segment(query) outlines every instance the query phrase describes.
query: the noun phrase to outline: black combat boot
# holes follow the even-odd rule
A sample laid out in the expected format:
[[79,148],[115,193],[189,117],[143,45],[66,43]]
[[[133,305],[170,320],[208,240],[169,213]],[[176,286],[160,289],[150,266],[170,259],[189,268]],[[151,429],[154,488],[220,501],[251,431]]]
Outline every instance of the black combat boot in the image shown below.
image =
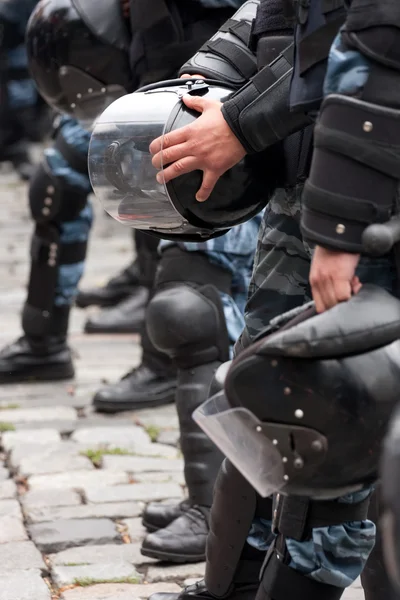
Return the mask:
[[169,503],[153,502],[148,504],[144,512],[142,521],[143,525],[150,533],[166,527],[173,521],[177,519],[190,509],[191,506],[189,500],[185,500],[179,503]]
[[176,387],[176,374],[174,369],[166,370],[160,365],[151,364],[143,361],[140,365],[129,372],[116,384],[106,386],[100,389],[95,395],[93,399],[93,404],[98,412],[115,413],[131,410],[142,409],[159,406],[174,402]]
[[92,305],[96,305],[102,307],[114,306],[123,300],[131,296],[138,294],[142,294],[142,288],[139,283],[140,271],[138,262],[134,261],[133,263],[109,280],[107,284],[101,287],[97,287],[79,291],[76,300],[76,305],[81,308],[85,308]]
[[99,333],[107,334],[118,333],[125,334],[140,333],[144,322],[145,312],[149,294],[147,289],[141,286],[137,286],[134,294],[130,295],[115,306],[111,308],[105,308],[97,314],[93,315],[87,319],[84,328],[85,333]]
[[43,381],[52,381],[73,378],[74,370],[71,352],[67,344],[67,331],[70,306],[53,307],[52,318],[48,332],[44,337],[25,334],[13,343],[5,347],[0,353],[0,383],[12,383],[32,380]]

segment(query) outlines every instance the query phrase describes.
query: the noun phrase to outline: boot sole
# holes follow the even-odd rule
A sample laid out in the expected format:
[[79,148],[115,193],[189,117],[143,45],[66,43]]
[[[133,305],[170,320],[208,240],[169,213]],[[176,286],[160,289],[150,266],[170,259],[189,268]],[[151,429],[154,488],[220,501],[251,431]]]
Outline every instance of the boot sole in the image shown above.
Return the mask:
[[97,328],[96,326],[92,327],[91,325],[85,324],[84,329],[85,334],[127,334],[125,335],[134,334],[140,334],[143,326],[143,321],[135,327],[129,328],[124,327],[118,328],[119,327],[103,328]]
[[31,373],[4,373],[0,374],[0,384],[15,383],[21,383],[33,381],[57,381],[61,380],[72,379],[75,374],[73,366],[67,368],[65,367],[55,366],[50,368],[47,366],[46,371],[41,371],[40,368],[32,368]]
[[141,554],[147,557],[153,558],[162,561],[166,562],[181,563],[188,563],[203,562],[206,558],[205,553],[198,555],[187,555],[172,553],[155,551],[141,547]]
[[76,306],[83,309],[92,306],[97,306],[101,308],[108,308],[116,305],[122,301],[129,297],[130,294],[125,294],[115,298],[106,299],[102,300],[93,296],[86,299],[76,298],[75,303]]
[[135,402],[125,402],[103,401],[93,401],[93,405],[98,412],[112,413],[151,408],[153,408],[172,403],[175,401],[175,397],[176,389],[175,389],[162,396],[151,400],[144,398]]

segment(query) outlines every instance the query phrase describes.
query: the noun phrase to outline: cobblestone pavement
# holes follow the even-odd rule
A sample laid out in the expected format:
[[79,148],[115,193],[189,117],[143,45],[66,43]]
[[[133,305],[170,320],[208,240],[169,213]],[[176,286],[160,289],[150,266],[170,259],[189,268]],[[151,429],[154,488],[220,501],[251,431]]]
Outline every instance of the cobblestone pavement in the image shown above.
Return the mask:
[[[183,497],[182,461],[176,446],[178,435],[177,417],[173,406],[114,416],[95,415],[91,407],[92,394],[104,383],[113,382],[139,361],[138,336],[91,336],[82,334],[82,325],[88,313],[77,309],[73,311],[71,343],[74,349],[77,372],[76,380],[69,382],[0,386],[0,600],[124,600],[145,599],[155,591],[178,591],[186,581],[201,578],[205,565],[161,565],[140,555],[140,544],[144,534],[139,515],[147,501]],[[0,241],[0,342],[2,346],[20,335],[19,313],[24,297],[28,266],[28,249],[31,227],[25,189],[12,174],[0,173]],[[131,260],[131,241],[129,231],[106,217],[95,200],[97,219],[90,245],[88,267],[83,284],[100,283]],[[363,594],[358,585],[346,593],[343,600],[362,600]]]

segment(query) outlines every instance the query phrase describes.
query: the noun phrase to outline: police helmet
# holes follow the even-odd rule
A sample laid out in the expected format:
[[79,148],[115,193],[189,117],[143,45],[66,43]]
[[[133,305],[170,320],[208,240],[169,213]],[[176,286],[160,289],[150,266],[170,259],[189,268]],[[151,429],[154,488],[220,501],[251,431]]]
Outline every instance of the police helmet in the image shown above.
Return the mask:
[[181,98],[186,94],[200,94],[207,98],[223,101],[232,91],[224,84],[213,80],[178,79],[146,87],[130,95],[120,98],[106,109],[96,122],[92,134],[89,152],[89,172],[94,192],[102,202],[107,212],[121,223],[152,233],[161,238],[191,241],[202,241],[226,233],[231,227],[251,218],[266,205],[282,174],[284,166],[280,147],[244,159],[220,178],[209,199],[203,203],[196,202],[195,195],[201,184],[202,172],[196,171],[182,175],[166,184],[156,182],[157,170],[153,167],[149,146],[154,139],[193,122],[200,115],[187,108]]
[[364,488],[376,481],[383,441],[392,411],[398,400],[398,385],[400,375],[400,302],[384,290],[371,285],[364,285],[358,295],[322,314],[316,315],[312,304],[302,308],[293,319],[293,311],[273,321],[257,341],[245,350],[233,361],[226,378],[224,391],[210,399],[194,413],[194,419],[263,497],[275,492],[325,500],[337,498]]
[[129,43],[129,34],[122,15],[120,0],[41,0],[36,7],[28,23],[26,41],[29,67],[39,91],[49,105],[84,122],[91,122],[115,99],[130,91],[130,72],[128,55]]

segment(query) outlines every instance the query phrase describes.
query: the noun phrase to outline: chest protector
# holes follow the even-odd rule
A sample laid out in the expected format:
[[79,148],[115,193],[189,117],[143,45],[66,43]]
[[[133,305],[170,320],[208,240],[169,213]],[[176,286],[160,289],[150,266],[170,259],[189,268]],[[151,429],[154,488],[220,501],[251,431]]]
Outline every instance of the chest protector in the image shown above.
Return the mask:
[[294,4],[296,18],[295,37],[296,46],[294,67],[291,86],[290,103],[292,111],[307,111],[318,110],[323,97],[323,86],[327,65],[327,61],[331,45],[346,17],[346,0],[297,0]]

